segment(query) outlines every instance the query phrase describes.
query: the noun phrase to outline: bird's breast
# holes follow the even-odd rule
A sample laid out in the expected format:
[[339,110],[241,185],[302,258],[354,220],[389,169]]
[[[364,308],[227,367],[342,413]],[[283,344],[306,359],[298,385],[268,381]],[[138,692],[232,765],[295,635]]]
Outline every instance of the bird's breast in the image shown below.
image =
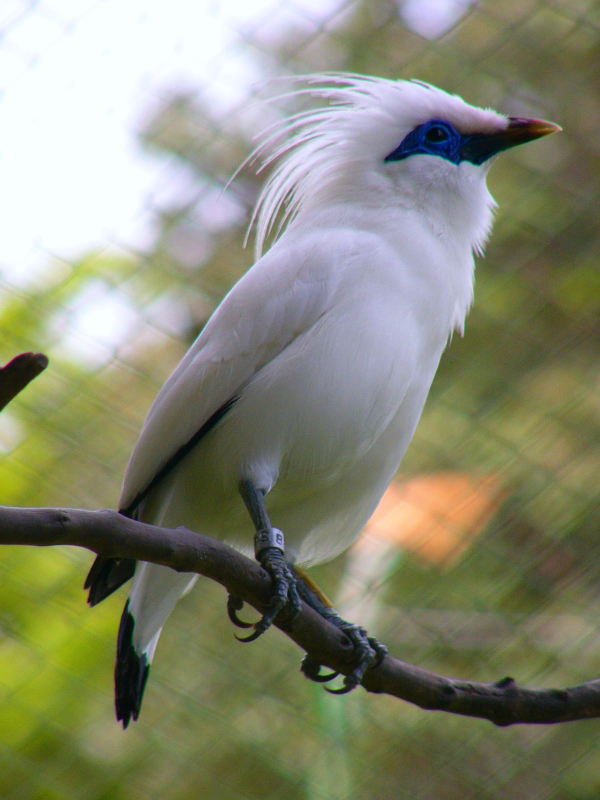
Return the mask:
[[[220,441],[221,467],[229,473],[234,463],[239,472],[270,489],[274,483],[306,484],[334,482],[366,453],[383,434],[415,381],[421,381],[423,368],[434,371],[446,339],[440,335],[433,343],[430,329],[424,329],[418,314],[389,294],[369,293],[365,287],[363,297],[348,297],[346,302],[341,300],[311,328],[297,338],[253,377],[244,388],[239,399],[213,435]],[[407,427],[414,428],[413,419],[406,419]]]

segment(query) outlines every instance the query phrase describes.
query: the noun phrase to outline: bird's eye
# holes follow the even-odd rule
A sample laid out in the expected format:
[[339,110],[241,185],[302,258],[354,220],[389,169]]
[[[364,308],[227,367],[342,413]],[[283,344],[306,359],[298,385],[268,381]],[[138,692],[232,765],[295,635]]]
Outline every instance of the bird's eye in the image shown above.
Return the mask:
[[449,133],[446,128],[436,125],[429,128],[424,137],[427,142],[435,144],[444,142],[449,139]]

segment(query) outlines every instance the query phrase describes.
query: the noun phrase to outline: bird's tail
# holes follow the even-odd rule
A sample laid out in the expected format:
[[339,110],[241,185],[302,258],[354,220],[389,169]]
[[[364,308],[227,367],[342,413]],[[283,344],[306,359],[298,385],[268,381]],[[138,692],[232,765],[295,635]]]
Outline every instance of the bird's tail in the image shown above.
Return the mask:
[[117,718],[125,729],[132,718],[138,718],[150,664],[164,623],[181,597],[191,589],[198,576],[190,573],[178,573],[168,567],[138,561],[129,598],[125,606],[121,620],[117,643],[117,656],[115,670],[115,702]]
[[120,558],[110,558],[97,556],[87,577],[84,586],[84,590],[89,590],[88,601],[89,605],[93,607],[111,594],[134,575],[136,563],[134,559]]

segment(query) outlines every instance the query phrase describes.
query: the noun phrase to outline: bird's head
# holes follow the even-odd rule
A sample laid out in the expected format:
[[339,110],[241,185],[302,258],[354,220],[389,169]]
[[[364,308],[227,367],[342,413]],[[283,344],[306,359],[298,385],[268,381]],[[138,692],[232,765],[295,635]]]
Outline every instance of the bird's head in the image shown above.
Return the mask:
[[257,221],[257,247],[259,251],[281,210],[285,207],[282,225],[304,211],[320,206],[351,202],[373,207],[416,209],[441,233],[460,229],[474,250],[481,250],[491,226],[494,203],[484,182],[493,157],[504,150],[559,130],[558,126],[545,121],[510,117],[469,105],[459,97],[418,81],[395,81],[350,74],[333,74],[308,77],[309,87],[298,92],[329,101],[329,105],[305,111],[283,121],[269,130],[258,152],[286,137],[267,158],[263,166],[280,161],[259,197],[253,220]]

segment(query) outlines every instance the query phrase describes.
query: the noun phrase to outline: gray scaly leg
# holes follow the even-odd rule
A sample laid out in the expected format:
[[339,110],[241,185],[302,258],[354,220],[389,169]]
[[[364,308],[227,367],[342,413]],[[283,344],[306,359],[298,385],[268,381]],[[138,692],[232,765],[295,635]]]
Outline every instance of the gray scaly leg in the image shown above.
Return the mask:
[[296,587],[296,577],[284,560],[284,537],[282,532],[272,526],[265,505],[263,491],[255,488],[250,481],[241,481],[239,489],[255,528],[254,546],[256,559],[272,577],[274,589],[269,608],[257,623],[251,624],[239,619],[236,612],[242,608],[244,602],[239,598],[229,595],[227,607],[230,620],[239,627],[254,628],[254,632],[246,637],[237,637],[240,641],[247,642],[254,641],[270,627],[278,613],[285,608],[291,620],[299,613],[301,606],[300,600]]

